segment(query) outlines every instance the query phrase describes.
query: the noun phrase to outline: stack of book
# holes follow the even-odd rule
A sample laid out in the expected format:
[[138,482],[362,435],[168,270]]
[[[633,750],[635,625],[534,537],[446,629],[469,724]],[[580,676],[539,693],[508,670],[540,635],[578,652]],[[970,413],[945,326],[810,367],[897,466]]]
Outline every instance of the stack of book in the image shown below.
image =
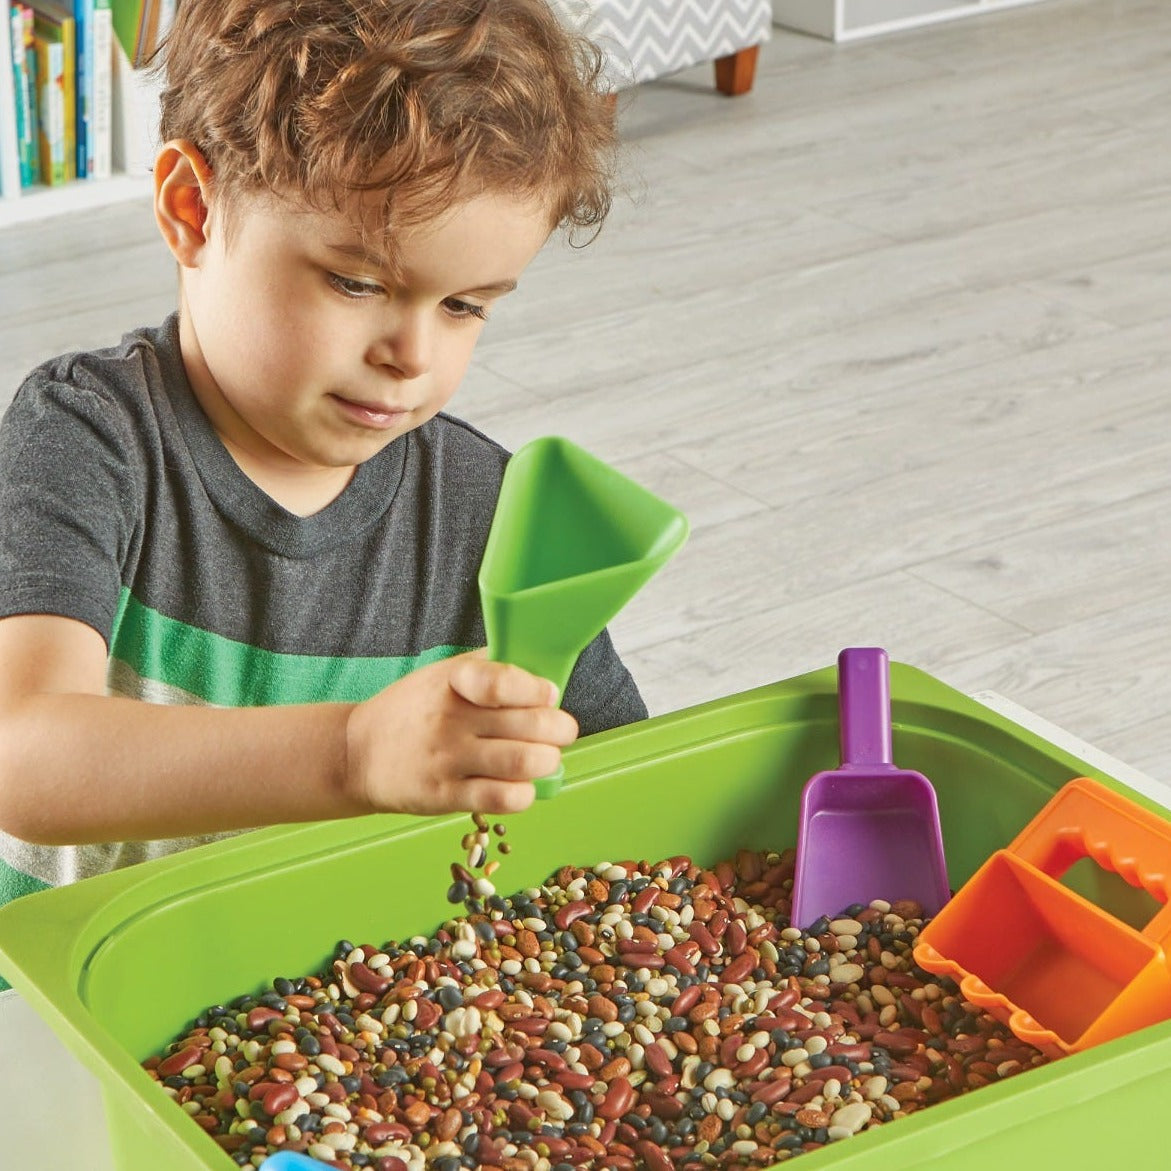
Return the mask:
[[111,175],[115,119],[121,115],[115,92],[119,64],[136,68],[150,60],[173,13],[174,0],[0,0],[0,198],[14,196],[39,185],[53,187],[79,180],[104,179]]

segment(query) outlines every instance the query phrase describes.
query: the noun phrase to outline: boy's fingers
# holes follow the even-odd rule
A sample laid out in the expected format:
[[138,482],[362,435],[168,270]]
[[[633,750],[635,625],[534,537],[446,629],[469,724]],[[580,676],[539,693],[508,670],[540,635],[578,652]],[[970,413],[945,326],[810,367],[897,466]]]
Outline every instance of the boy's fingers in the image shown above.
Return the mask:
[[449,679],[450,687],[467,702],[486,708],[522,707],[551,707],[557,704],[559,696],[553,683],[514,665],[490,662],[473,655],[461,657],[453,666]]
[[507,782],[532,780],[556,772],[561,762],[560,749],[550,744],[491,739],[484,739],[479,742],[476,753],[475,774]]
[[569,713],[557,707],[484,709],[476,723],[477,736],[482,740],[518,741],[567,747],[578,738],[578,721]]
[[461,784],[458,807],[486,814],[501,814],[518,813],[528,808],[535,800],[535,788],[531,781],[523,780],[503,781],[486,777],[471,777]]

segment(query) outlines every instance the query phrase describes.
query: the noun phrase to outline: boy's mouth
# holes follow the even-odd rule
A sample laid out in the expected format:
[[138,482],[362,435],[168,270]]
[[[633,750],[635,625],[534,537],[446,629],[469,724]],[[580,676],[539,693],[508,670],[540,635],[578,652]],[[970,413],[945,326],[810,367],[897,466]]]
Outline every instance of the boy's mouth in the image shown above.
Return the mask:
[[377,430],[390,429],[401,423],[409,413],[406,409],[397,406],[351,400],[336,394],[329,395],[337,404],[345,417],[361,426]]

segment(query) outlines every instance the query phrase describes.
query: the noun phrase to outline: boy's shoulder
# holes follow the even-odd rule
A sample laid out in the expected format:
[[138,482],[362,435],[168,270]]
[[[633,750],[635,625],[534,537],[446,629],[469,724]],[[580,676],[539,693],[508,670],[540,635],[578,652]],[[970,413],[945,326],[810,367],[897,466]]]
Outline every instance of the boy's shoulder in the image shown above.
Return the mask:
[[497,485],[511,454],[508,449],[462,418],[444,412],[440,412],[411,434],[421,444],[428,463],[432,466],[463,478],[473,477]]
[[170,376],[178,356],[177,326],[171,317],[161,325],[137,329],[126,333],[118,343],[97,349],[68,351],[45,361],[28,373],[17,389],[10,410],[30,407],[35,410],[45,409],[50,401],[84,413],[87,403],[105,411],[114,405],[140,403],[144,395]]

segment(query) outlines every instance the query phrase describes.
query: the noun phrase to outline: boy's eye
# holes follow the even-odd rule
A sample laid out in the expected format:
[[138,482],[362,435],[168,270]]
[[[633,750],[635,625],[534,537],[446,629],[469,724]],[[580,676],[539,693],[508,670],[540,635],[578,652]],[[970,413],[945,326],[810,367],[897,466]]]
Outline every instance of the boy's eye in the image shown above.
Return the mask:
[[484,321],[488,319],[487,307],[474,304],[455,298],[448,298],[444,303],[447,313],[456,318],[474,318]]
[[345,277],[335,273],[329,273],[328,278],[330,285],[341,294],[352,299],[361,299],[379,295],[384,291],[380,285],[365,281]]

